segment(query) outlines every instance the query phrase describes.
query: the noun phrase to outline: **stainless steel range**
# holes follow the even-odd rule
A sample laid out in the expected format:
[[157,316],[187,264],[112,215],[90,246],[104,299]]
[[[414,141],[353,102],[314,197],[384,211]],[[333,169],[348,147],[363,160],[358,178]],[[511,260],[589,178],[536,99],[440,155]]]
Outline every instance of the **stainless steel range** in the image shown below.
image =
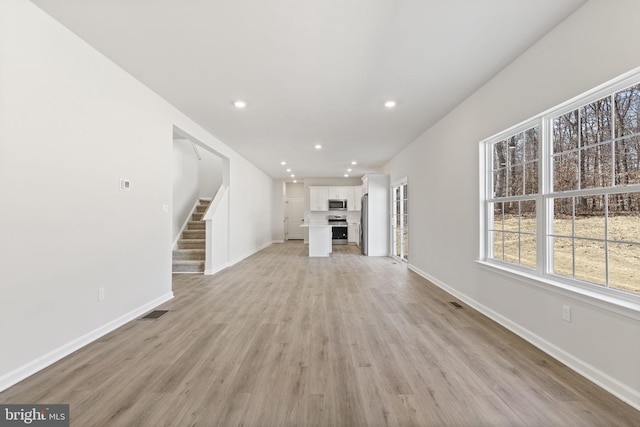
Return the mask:
[[328,224],[332,226],[332,244],[336,245],[341,244],[348,245],[348,225],[346,215],[328,215]]

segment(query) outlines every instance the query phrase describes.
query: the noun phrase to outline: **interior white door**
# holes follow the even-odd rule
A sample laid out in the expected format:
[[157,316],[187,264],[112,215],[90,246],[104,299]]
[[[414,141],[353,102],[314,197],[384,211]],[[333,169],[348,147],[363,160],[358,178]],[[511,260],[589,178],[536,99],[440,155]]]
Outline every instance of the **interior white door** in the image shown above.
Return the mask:
[[286,215],[287,233],[286,240],[298,239],[304,239],[303,229],[299,226],[303,224],[304,214],[304,198],[289,198],[286,203],[287,205]]

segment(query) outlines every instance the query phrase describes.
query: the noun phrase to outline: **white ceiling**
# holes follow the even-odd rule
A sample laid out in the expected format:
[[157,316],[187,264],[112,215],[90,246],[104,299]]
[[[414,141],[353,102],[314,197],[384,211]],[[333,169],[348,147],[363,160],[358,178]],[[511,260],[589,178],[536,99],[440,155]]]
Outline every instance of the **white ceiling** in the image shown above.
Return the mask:
[[[279,162],[285,159],[298,178],[343,176],[353,159],[359,161],[351,176],[375,171],[587,0],[159,0],[32,0],[33,2],[273,178],[290,180]],[[231,105],[237,98],[247,102],[247,107],[240,111]],[[388,98],[398,102],[392,111],[382,105]],[[321,151],[313,150],[316,143],[324,145]]]

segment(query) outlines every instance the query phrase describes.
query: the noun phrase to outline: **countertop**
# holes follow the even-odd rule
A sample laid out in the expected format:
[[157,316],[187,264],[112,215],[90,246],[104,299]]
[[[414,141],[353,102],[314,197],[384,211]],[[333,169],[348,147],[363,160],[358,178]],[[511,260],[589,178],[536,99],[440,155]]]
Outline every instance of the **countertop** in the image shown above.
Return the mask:
[[[308,224],[303,224],[299,226],[302,227],[323,227],[328,226],[333,227],[334,225],[335,224],[321,223],[306,223]],[[347,225],[360,225],[360,223],[356,222],[349,222]],[[345,226],[344,224],[342,225],[335,225],[344,227]]]

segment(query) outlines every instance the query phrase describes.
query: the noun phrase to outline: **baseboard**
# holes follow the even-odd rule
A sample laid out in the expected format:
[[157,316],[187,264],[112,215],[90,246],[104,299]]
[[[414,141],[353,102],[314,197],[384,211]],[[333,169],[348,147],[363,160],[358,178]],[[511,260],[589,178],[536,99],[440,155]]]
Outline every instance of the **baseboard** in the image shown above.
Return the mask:
[[205,269],[204,274],[205,275],[213,275],[225,269],[229,266],[228,264],[224,264],[224,265],[218,267],[214,269]]
[[227,266],[231,266],[260,251],[273,244],[274,242],[270,241],[247,253],[241,256],[236,258],[232,261],[229,262]]
[[408,263],[408,268],[437,286],[501,325],[530,343],[578,373],[640,411],[640,391],[634,389],[567,352],[498,313],[451,287],[434,277],[412,265]]
[[173,292],[168,292],[167,294],[155,299],[144,305],[127,313],[100,327],[95,329],[52,351],[0,377],[0,392],[12,386],[69,355],[103,336],[165,302],[173,299]]

